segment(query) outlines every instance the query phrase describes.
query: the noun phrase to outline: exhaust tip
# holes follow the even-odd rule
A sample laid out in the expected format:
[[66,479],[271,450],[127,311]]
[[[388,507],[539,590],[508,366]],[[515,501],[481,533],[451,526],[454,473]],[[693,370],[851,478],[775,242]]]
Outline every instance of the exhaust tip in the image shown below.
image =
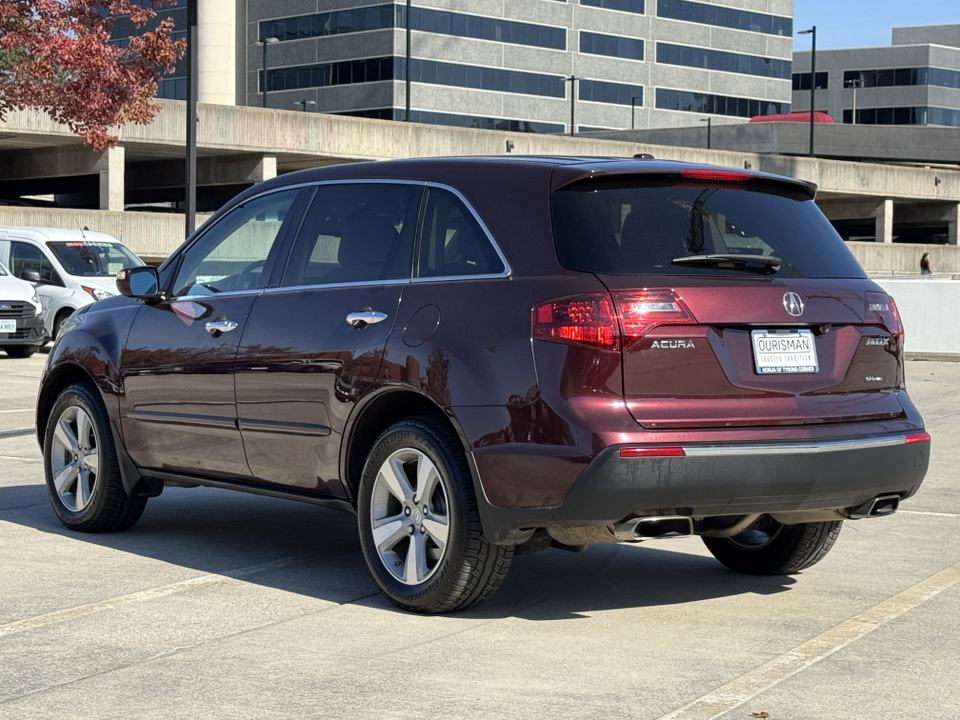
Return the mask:
[[859,519],[888,516],[893,514],[898,510],[900,499],[900,495],[886,495],[876,497],[863,505],[851,511],[850,515],[851,519]]
[[615,536],[618,540],[626,542],[639,542],[654,539],[664,539],[686,537],[693,536],[693,519],[685,516],[651,516],[653,517],[633,518],[622,523],[615,528]]

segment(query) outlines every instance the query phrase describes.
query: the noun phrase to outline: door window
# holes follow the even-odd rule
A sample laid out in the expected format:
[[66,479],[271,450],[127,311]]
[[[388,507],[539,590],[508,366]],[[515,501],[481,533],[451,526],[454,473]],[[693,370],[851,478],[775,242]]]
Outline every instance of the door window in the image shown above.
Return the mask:
[[11,245],[10,258],[10,270],[17,278],[25,270],[32,270],[38,272],[43,283],[62,286],[63,283],[50,261],[40,248],[26,242],[12,241]]
[[280,248],[280,243],[289,221],[296,213],[291,210],[301,189],[297,188],[272,193],[255,198],[228,213],[185,252],[173,286],[175,295],[208,295],[216,293],[259,289],[265,286]]
[[505,270],[503,262],[493,247],[489,238],[475,217],[459,198],[444,189],[430,188],[421,238],[419,261],[419,277],[441,277],[500,274]]
[[290,287],[308,285],[361,283],[410,278],[414,229],[422,191],[421,185],[390,183],[348,183],[319,185],[296,242],[282,285]]

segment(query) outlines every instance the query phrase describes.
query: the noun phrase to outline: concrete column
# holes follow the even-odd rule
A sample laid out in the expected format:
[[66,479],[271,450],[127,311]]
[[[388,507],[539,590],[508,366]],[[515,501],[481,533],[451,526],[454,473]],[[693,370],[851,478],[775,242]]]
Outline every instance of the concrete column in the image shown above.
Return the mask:
[[237,79],[236,50],[237,33],[235,0],[203,0],[198,7],[198,102],[225,105],[237,105]]
[[277,163],[276,156],[266,154],[261,156],[254,169],[251,174],[253,182],[260,182],[277,177]]
[[947,219],[948,221],[948,236],[947,245],[958,245],[958,225],[960,225],[960,204],[957,204],[948,215]]
[[124,211],[124,179],[125,151],[122,145],[106,149],[93,166],[99,176],[99,209],[103,210],[118,211]]
[[875,220],[875,238],[876,242],[893,243],[894,201],[888,198],[883,201]]

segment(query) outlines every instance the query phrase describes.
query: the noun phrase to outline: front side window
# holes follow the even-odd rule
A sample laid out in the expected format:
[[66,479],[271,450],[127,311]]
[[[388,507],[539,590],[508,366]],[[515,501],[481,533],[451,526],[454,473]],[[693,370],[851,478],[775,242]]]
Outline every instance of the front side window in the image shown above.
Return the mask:
[[282,285],[291,286],[374,282],[409,278],[411,274],[413,234],[423,186],[398,183],[357,183],[319,185],[299,234]]
[[208,295],[221,292],[248,290],[262,288],[267,279],[267,274],[264,270],[271,253],[277,246],[300,189],[290,189],[257,197],[228,213],[186,251],[174,282],[174,295]]
[[111,277],[123,269],[143,265],[142,261],[131,251],[120,243],[82,240],[84,241],[48,242],[47,244],[68,275],[88,277]]
[[41,282],[62,286],[62,281],[50,261],[44,254],[41,249],[29,243],[15,241],[11,243],[10,258],[10,268],[13,274],[19,278],[24,270],[35,270],[40,276]]
[[491,244],[490,240],[476,219],[460,199],[448,191],[432,187],[429,192],[421,238],[419,262],[419,277],[442,277],[501,274],[505,271],[503,262]]

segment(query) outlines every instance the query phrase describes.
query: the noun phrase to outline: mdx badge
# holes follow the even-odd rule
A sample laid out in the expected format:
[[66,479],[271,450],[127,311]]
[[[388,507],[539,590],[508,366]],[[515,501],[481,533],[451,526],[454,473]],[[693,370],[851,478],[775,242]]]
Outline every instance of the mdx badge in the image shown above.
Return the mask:
[[802,315],[804,311],[804,303],[800,296],[794,292],[789,292],[784,294],[783,299],[783,305],[788,314],[794,317],[798,317]]

